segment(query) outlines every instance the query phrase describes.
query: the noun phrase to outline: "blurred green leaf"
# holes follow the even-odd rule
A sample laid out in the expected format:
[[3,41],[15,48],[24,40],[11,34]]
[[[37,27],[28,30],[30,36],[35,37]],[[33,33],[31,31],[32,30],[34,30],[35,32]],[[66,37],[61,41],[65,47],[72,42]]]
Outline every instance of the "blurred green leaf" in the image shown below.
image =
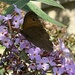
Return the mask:
[[[43,3],[64,9],[64,7],[61,5],[59,4],[55,1],[54,0],[36,0]],[[1,1],[11,5],[11,4],[13,4],[19,0],[16,1],[16,0],[0,0]],[[30,10],[27,5],[26,6],[25,5],[23,10],[25,10],[25,11],[27,10],[28,12]],[[26,10],[25,9],[26,9]]]
[[[9,0],[8,1],[6,0],[0,0],[1,1],[6,3],[10,5],[13,4],[19,0],[15,1],[17,0],[11,0],[13,1]],[[30,11],[30,8],[26,5],[21,9],[25,11]],[[5,12],[4,10],[3,12]]]
[[3,74],[4,70],[5,69],[0,69],[0,75],[5,75]]
[[30,1],[30,2],[27,3],[28,7],[40,17],[43,18],[43,19],[48,21],[54,24],[61,26],[66,26],[61,23],[55,20],[50,17],[44,12],[34,4]]
[[21,51],[20,52],[19,57],[24,60],[28,58],[28,57],[24,50],[23,50]]
[[64,9],[64,7],[60,4],[53,0],[36,0],[38,1],[49,5],[57,7]]
[[4,2],[8,4],[12,4],[17,1],[19,0],[0,0],[2,2]]
[[[21,9],[22,8],[31,0],[19,0],[13,4],[17,5],[17,7]],[[3,12],[4,15],[12,13],[14,10],[14,6],[12,5],[10,6],[4,11]]]
[[33,11],[27,6],[29,5],[25,5],[22,9],[22,10],[27,11]]

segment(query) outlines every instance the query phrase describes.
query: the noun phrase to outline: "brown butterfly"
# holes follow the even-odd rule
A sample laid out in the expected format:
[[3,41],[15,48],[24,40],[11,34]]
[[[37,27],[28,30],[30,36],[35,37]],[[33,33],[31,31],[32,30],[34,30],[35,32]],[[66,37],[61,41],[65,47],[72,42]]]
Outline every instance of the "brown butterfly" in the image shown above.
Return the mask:
[[22,27],[22,33],[25,37],[25,38],[31,42],[36,46],[42,48],[40,49],[44,49],[44,50],[49,52],[50,50],[50,52],[53,51],[53,45],[51,41],[49,41],[49,36],[43,27],[41,22],[40,22],[39,18],[34,12],[30,11],[25,15],[24,20]]

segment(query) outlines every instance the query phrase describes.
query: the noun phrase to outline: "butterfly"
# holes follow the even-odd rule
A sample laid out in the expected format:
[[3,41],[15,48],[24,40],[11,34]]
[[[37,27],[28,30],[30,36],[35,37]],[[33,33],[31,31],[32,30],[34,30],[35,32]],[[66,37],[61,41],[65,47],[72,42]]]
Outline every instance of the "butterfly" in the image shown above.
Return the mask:
[[21,32],[25,37],[28,41],[32,42],[35,46],[40,47],[40,48],[45,50],[46,51],[50,52],[53,51],[53,45],[51,41],[49,40],[49,36],[45,29],[44,29],[42,24],[39,19],[39,17],[32,11],[28,11],[30,12],[27,12],[24,18],[23,24],[22,27],[22,32]]

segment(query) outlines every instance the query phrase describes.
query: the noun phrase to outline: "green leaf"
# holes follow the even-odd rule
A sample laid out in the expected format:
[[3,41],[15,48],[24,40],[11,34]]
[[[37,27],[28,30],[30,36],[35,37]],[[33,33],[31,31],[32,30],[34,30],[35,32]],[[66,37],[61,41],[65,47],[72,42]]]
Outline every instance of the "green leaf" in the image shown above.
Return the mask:
[[43,11],[30,1],[30,2],[27,3],[28,7],[40,17],[43,18],[43,19],[48,21],[59,26],[66,26],[61,23],[55,20],[50,17]]
[[[0,0],[1,1],[11,5],[12,4],[13,4],[18,1],[15,0],[10,1],[12,0],[10,0],[6,1],[8,0]],[[30,8],[26,5],[21,9],[25,11],[30,11]],[[4,10],[3,12],[5,12]]]
[[23,50],[21,51],[20,52],[19,57],[24,60],[28,58],[28,57],[24,50]]
[[19,0],[0,0],[2,2],[4,2],[8,4],[12,4],[17,1]]
[[22,10],[27,11],[31,11],[31,9],[27,6],[29,5],[25,5],[22,9]]
[[[31,0],[19,0],[13,4],[17,5],[17,7],[21,9],[22,8]],[[14,6],[12,5],[10,6],[4,11],[3,12],[4,15],[12,13],[14,10]]]
[[[4,70],[5,69],[0,69],[0,75],[5,75],[3,74]],[[0,67],[1,67],[1,66],[0,65]]]
[[64,7],[60,4],[53,0],[37,0],[37,1],[50,5],[57,7],[64,9]]

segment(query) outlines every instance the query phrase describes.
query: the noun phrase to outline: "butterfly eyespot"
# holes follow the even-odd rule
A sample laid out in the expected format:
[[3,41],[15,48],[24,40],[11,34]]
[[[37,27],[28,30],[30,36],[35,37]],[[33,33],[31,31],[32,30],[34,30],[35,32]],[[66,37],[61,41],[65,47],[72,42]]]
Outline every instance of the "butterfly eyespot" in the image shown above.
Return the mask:
[[36,21],[34,17],[32,20],[35,21]]

